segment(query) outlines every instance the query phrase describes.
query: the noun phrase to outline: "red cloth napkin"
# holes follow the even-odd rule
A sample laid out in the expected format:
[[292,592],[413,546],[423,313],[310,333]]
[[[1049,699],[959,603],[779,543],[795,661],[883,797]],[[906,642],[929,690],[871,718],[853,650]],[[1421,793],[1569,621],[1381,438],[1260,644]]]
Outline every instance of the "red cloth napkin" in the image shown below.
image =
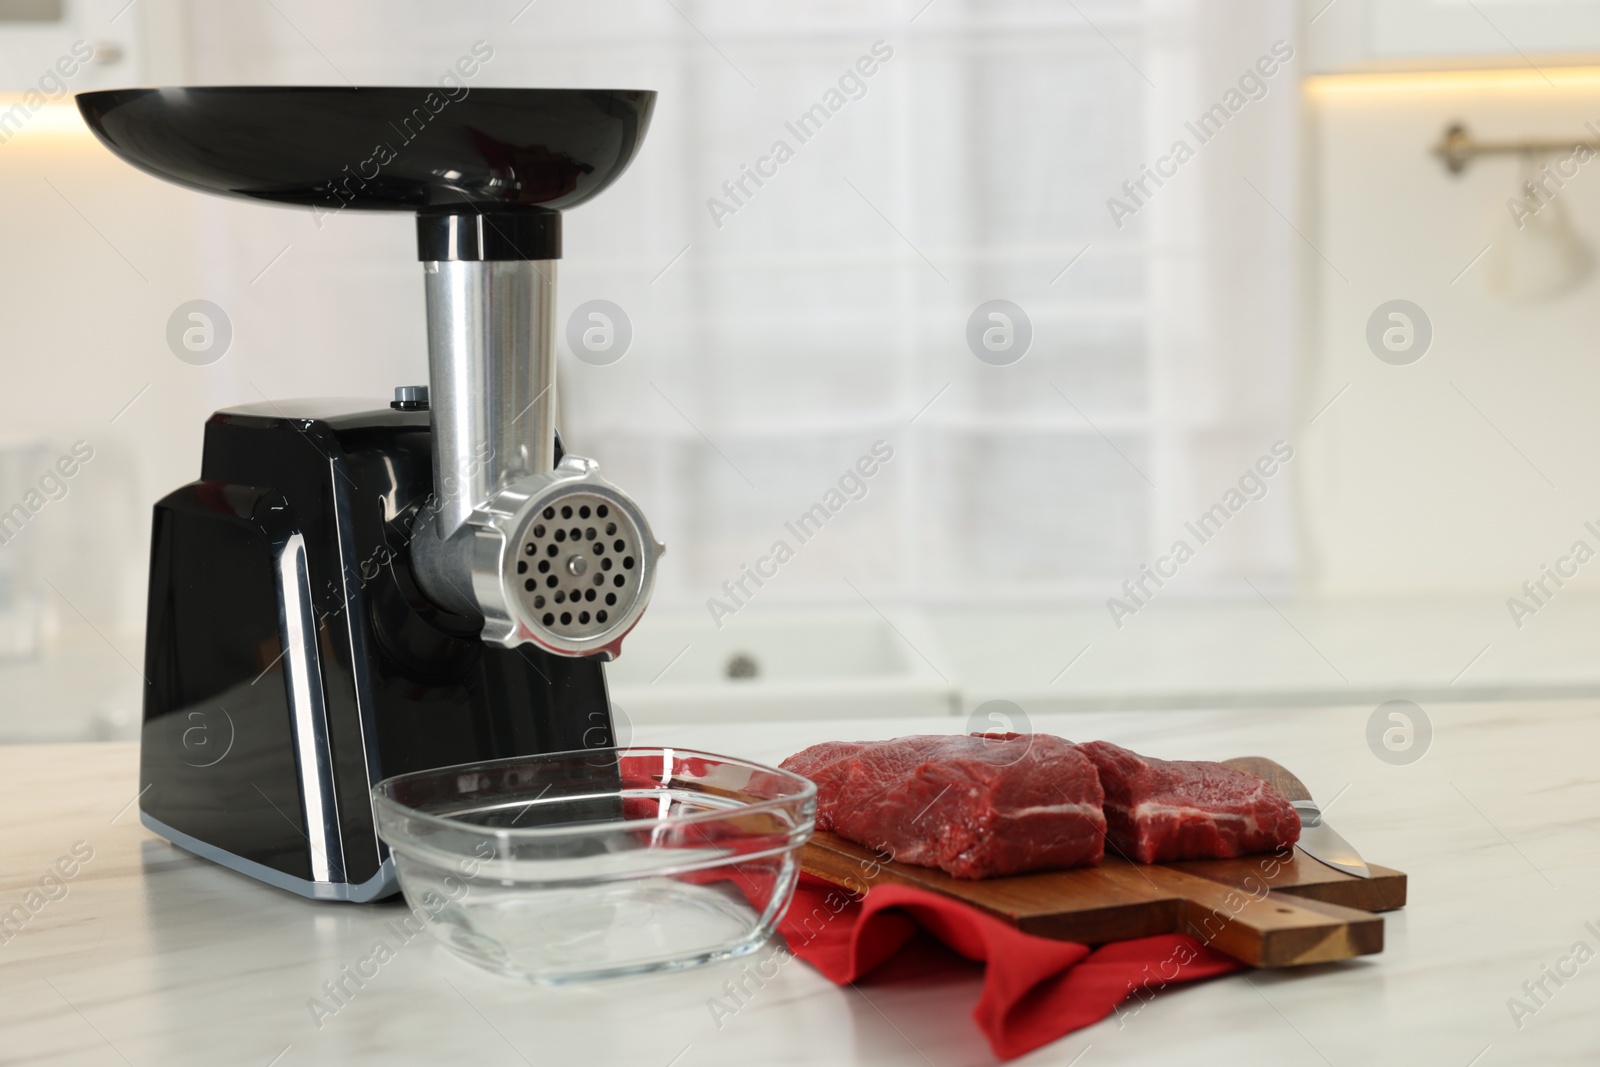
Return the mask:
[[837,984],[853,983],[897,955],[923,930],[963,957],[986,963],[982,992],[972,1015],[998,1058],[1012,1059],[1105,1017],[1131,995],[1146,999],[1165,986],[1233,972],[1245,965],[1184,934],[1161,935],[1091,947],[1028,935],[959,901],[923,890],[893,885],[877,886],[859,901],[840,888],[804,874],[780,928],[792,952]]

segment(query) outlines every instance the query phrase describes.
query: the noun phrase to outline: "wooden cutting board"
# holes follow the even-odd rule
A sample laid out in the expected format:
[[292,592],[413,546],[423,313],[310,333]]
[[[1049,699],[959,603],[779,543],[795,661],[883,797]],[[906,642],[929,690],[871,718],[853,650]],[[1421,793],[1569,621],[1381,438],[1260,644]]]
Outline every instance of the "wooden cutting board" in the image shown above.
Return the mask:
[[[1225,953],[1256,967],[1277,967],[1336,961],[1382,951],[1384,920],[1373,912],[1402,908],[1406,899],[1406,876],[1399,871],[1369,865],[1373,877],[1364,879],[1327,867],[1296,848],[1292,858],[1261,855],[1235,859],[1142,865],[1109,855],[1099,867],[975,880],[956,879],[937,869],[885,860],[878,852],[819,831],[801,853],[805,872],[860,894],[881,883],[906,885],[954,897],[1034,935],[1091,944],[1177,932],[1190,933]],[[1273,764],[1273,781],[1288,792],[1305,790],[1292,775]],[[1251,758],[1251,769],[1258,773],[1268,761]]]

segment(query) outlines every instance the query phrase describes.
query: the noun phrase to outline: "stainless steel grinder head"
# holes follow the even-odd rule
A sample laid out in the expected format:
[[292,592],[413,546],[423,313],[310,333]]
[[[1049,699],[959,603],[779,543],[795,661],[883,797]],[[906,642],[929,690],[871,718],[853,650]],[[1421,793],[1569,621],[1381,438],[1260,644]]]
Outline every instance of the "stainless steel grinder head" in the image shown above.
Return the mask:
[[641,510],[628,496],[599,476],[596,462],[569,455],[547,477],[522,480],[498,494],[490,506],[474,513],[470,572],[473,595],[484,618],[483,639],[503,646],[530,642],[557,654],[616,657],[622,640],[642,615],[652,591],[658,559],[665,548],[656,540]]
[[553,213],[475,229],[419,215],[419,243],[425,262],[435,494],[433,522],[421,524],[412,546],[413,569],[424,592],[443,608],[483,619],[482,640],[505,648],[528,642],[560,655],[613,657],[648,603],[661,551],[639,506],[599,475],[596,462],[571,454],[555,465],[555,277],[561,218]]

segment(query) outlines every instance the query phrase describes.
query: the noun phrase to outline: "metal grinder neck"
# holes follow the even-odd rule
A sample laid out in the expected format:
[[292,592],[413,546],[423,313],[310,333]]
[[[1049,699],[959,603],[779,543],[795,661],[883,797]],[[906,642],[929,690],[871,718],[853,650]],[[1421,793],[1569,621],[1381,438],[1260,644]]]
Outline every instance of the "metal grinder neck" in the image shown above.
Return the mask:
[[555,267],[560,254],[560,214],[548,210],[519,213],[424,214],[418,215],[419,256],[424,262],[434,474],[439,538],[448,539],[465,524],[472,512],[517,478],[550,472],[555,466]]

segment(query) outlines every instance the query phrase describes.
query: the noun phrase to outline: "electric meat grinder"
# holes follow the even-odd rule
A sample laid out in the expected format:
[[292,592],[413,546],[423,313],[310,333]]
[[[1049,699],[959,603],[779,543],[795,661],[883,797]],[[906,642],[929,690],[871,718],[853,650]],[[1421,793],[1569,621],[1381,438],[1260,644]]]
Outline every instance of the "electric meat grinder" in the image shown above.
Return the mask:
[[217,412],[206,422],[201,475],[154,506],[139,799],[143,824],[181,847],[269,883],[315,899],[369,901],[395,892],[392,862],[376,833],[369,789],[382,778],[410,771],[522,755],[613,745],[613,723],[602,669],[647,605],[661,548],[635,502],[600,476],[594,461],[563,453],[555,428],[554,282],[563,211],[596,196],[627,168],[647,130],[656,94],[645,91],[475,89],[458,97],[428,88],[182,88],[99,91],[77,96],[80,112],[99,139],[127,163],[194,190],[308,207],[321,219],[345,210],[414,211],[427,300],[428,388],[400,387],[390,407],[371,410],[316,401],[261,402]]

